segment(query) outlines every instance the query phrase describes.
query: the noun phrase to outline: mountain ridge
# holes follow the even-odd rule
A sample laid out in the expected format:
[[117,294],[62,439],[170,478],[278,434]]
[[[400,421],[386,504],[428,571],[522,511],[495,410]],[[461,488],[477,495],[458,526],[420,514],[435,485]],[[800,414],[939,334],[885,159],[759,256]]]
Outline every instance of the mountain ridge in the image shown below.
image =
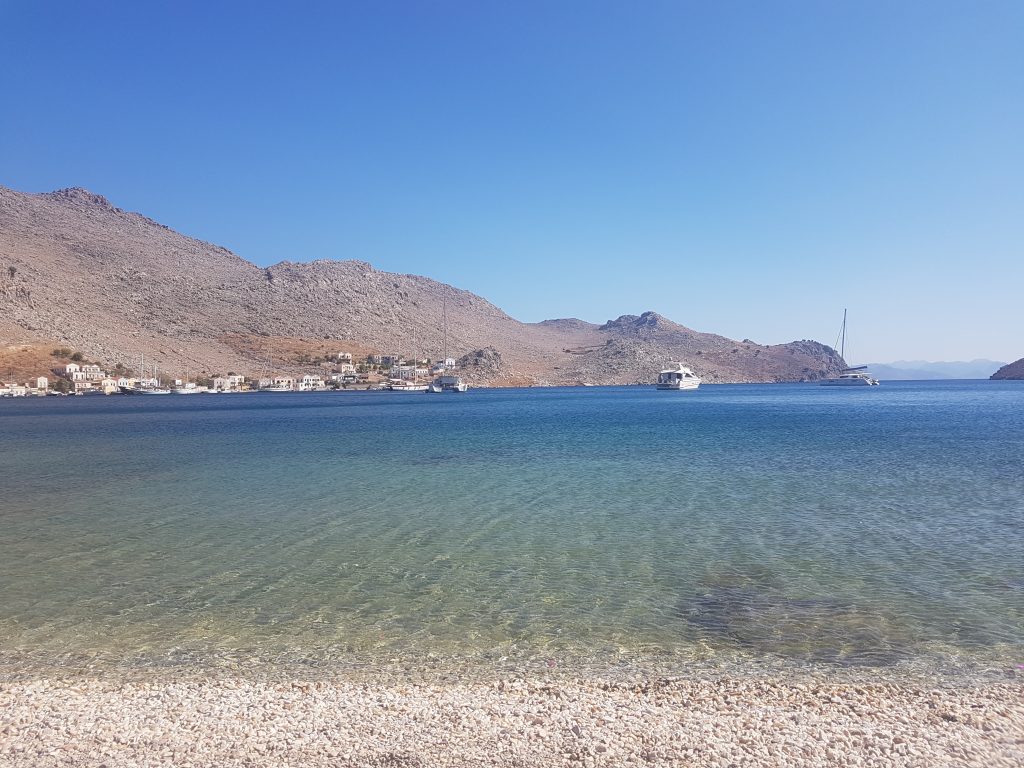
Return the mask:
[[970,361],[945,361],[899,360],[888,363],[868,363],[867,366],[877,378],[887,380],[930,380],[953,379],[986,379],[1006,363],[984,359],[975,359]]
[[77,186],[37,195],[0,187],[0,333],[8,326],[4,340],[29,334],[40,343],[70,346],[105,364],[130,363],[143,353],[165,370],[222,372],[228,369],[251,371],[260,365],[298,372],[312,348],[349,348],[439,359],[444,348],[442,307],[446,313],[449,356],[461,357],[492,349],[488,364],[468,373],[479,384],[623,384],[649,382],[669,360],[684,360],[709,382],[814,380],[834,375],[843,365],[836,351],[815,341],[766,346],[693,330],[653,312],[621,316],[600,325],[573,318],[522,323],[479,295],[423,276],[383,272],[362,260],[283,261],[262,268],[221,246],[187,236],[140,214],[119,208],[103,196]]

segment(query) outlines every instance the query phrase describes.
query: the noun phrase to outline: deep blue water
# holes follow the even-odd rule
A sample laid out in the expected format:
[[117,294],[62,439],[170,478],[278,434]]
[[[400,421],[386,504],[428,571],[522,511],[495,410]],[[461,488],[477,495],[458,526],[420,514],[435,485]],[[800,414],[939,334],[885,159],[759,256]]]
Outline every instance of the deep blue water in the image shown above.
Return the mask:
[[433,663],[480,667],[540,663],[684,666],[697,663],[948,670],[1008,667],[1024,661],[1024,382],[895,382],[853,391],[807,385],[722,385],[675,393],[635,387],[472,391],[441,396],[385,393],[259,394],[153,398],[0,399],[0,656],[7,672],[46,667],[125,669],[177,664],[218,665]]

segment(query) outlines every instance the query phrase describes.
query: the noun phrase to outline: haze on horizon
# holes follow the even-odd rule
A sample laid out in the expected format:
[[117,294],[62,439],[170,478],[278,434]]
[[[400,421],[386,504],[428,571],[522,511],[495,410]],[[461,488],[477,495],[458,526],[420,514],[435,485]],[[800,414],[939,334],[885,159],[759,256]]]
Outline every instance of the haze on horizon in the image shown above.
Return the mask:
[[21,3],[0,1],[7,65],[0,74],[6,104],[0,120],[0,184],[33,193],[80,185],[191,236],[222,245],[261,265],[326,258],[367,260],[380,270],[424,275],[475,292],[524,322],[574,316],[593,322],[650,309],[698,330],[772,344],[808,337],[834,345],[844,307],[851,312],[846,346],[850,361],[1013,359],[1024,356],[1020,294],[1024,279],[1024,45],[1024,5],[1014,2],[877,4],[610,2],[259,5],[250,3]]

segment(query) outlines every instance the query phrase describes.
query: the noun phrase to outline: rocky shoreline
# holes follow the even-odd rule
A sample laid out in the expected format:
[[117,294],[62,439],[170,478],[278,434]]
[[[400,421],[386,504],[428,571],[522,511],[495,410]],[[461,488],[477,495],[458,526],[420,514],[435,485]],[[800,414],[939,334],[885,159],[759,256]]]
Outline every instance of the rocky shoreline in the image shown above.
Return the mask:
[[887,681],[825,682],[820,679],[652,679],[631,681],[506,679],[484,682],[417,683],[332,680],[256,681],[239,679],[180,680],[176,678],[133,681],[35,679],[0,683],[0,763],[6,766],[330,766],[338,768],[353,766],[687,766],[1018,766],[1024,764],[1024,679],[1016,675],[1006,680],[935,687]]

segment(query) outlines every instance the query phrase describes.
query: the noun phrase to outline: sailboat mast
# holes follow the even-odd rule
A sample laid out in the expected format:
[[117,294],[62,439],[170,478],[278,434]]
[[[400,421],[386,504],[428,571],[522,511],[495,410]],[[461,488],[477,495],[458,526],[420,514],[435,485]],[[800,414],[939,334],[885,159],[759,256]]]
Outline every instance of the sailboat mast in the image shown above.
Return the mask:
[[447,338],[447,316],[446,307],[447,301],[445,296],[443,300],[443,361],[446,361],[448,357]]
[[844,317],[842,325],[841,338],[841,356],[845,363],[845,342],[846,328],[847,310],[848,309],[844,308]]

